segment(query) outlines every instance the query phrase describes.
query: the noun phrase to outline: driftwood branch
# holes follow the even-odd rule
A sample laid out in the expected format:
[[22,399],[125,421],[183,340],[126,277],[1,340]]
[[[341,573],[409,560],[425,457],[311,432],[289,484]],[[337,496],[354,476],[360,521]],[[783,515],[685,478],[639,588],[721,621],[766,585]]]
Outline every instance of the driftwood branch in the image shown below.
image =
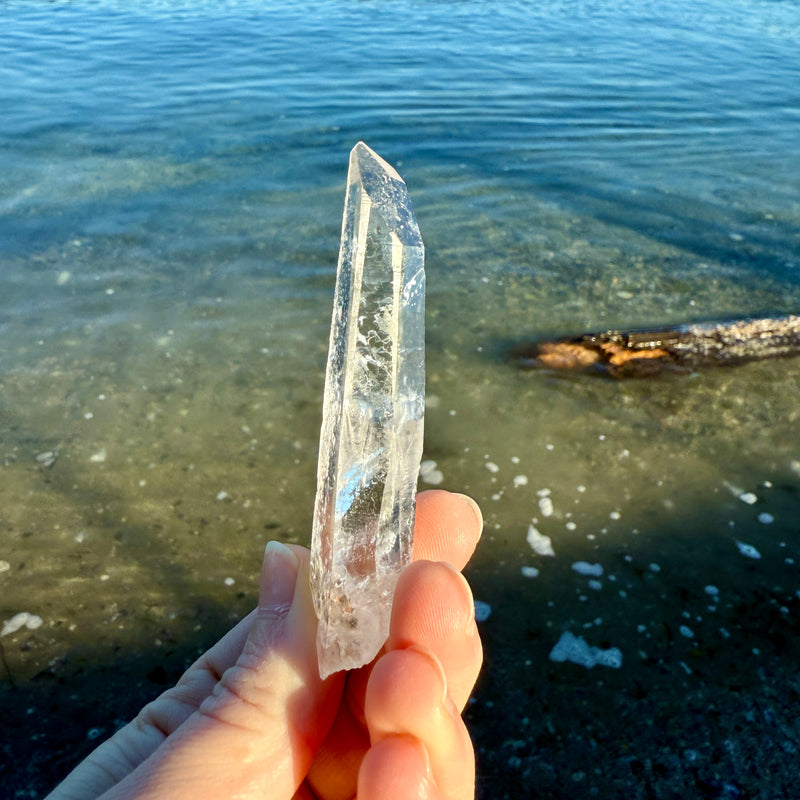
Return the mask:
[[762,359],[800,355],[800,316],[793,315],[788,317],[752,319],[678,326],[655,330],[610,331],[523,345],[511,351],[511,359],[522,368],[541,368],[578,371],[596,371],[616,378],[645,377],[665,372],[688,372],[711,366],[731,366]]

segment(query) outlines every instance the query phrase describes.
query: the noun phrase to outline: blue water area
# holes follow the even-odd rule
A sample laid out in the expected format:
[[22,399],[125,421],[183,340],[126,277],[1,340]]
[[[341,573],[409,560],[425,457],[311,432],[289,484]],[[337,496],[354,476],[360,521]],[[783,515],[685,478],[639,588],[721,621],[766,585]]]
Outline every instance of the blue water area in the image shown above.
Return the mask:
[[[73,686],[76,647],[90,664],[106,663],[109,651],[159,657],[163,643],[219,633],[197,609],[214,606],[218,625],[248,609],[266,537],[307,544],[313,500],[322,393],[348,152],[362,139],[396,167],[407,183],[427,250],[427,402],[424,481],[474,495],[485,510],[486,533],[468,574],[487,619],[481,622],[489,665],[470,709],[485,797],[563,796],[641,796],[650,780],[656,796],[739,797],[791,796],[797,747],[796,690],[800,487],[800,366],[796,358],[624,384],[591,376],[518,371],[505,359],[509,348],[547,336],[800,312],[800,3],[787,0],[632,1],[322,0],[318,2],[55,0],[0,1],[0,565],[0,618],[36,613],[43,628],[4,638],[5,659],[20,685],[43,670]],[[26,786],[44,791],[48,746],[68,752],[83,731],[42,725],[43,748],[23,756]],[[550,662],[547,655],[565,633],[584,637],[587,653],[619,649],[619,670]],[[551,541],[554,557],[535,552],[529,527]],[[111,720],[98,711],[90,726],[110,732]],[[571,567],[592,564],[592,581]]]
[[[0,44],[3,255],[22,261],[81,236],[98,244],[124,240],[117,269],[134,281],[153,251],[166,254],[170,264],[157,267],[166,279],[207,261],[217,269],[254,258],[253,270],[266,275],[275,264],[252,248],[279,227],[297,230],[311,216],[335,227],[335,213],[345,154],[361,138],[402,168],[407,180],[439,196],[458,189],[555,202],[562,209],[633,229],[704,256],[726,258],[795,285],[797,261],[794,229],[798,180],[798,9],[795,3],[765,2],[639,4],[601,1],[572,3],[184,3],[6,3]],[[329,243],[289,240],[295,258],[327,263]],[[436,241],[448,246],[446,223],[435,214],[425,223]],[[14,271],[18,293],[34,280]],[[730,242],[728,234],[748,234],[746,243]],[[308,276],[298,265],[297,292]]]

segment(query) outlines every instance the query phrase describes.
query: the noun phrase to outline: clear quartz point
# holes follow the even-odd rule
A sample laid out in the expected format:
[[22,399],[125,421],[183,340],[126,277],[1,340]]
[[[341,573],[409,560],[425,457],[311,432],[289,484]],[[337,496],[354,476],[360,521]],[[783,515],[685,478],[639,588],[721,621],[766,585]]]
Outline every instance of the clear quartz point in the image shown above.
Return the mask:
[[416,485],[423,444],[424,396],[424,248],[404,181],[391,166],[360,141],[350,155],[324,397],[311,554],[311,587],[318,623],[317,644],[320,674],[323,679],[337,670],[357,668],[371,661],[387,638],[394,590],[400,573],[411,561]]

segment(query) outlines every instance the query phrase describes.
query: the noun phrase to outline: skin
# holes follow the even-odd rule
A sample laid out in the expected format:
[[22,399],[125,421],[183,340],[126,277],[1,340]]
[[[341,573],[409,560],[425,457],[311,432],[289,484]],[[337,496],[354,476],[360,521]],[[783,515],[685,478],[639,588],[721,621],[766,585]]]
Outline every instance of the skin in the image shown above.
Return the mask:
[[474,752],[461,715],[483,662],[470,588],[461,573],[479,541],[483,522],[477,505],[466,496],[435,490],[418,495],[413,563],[402,574],[395,593],[389,640],[371,665],[319,679],[315,641],[316,623],[308,582],[309,550],[298,546],[267,545],[260,583],[259,606],[194,663],[175,686],[146,706],[137,717],[91,754],[51,794],[47,800],[206,800],[263,800],[266,796],[275,800],[467,800],[474,797]]

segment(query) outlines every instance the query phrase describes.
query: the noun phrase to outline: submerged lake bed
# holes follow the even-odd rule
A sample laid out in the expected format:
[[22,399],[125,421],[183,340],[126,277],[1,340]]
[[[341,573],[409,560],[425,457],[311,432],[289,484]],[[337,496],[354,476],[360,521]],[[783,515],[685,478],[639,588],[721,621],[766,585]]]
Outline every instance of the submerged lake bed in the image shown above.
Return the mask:
[[583,333],[800,311],[800,164],[795,145],[800,11],[793,3],[665,3],[646,12],[612,0],[583,3],[379,3],[259,4],[244,1],[225,4],[7,3],[0,53],[0,287],[0,690],[7,723],[0,741],[0,779],[14,797],[42,797],[74,763],[163,689],[254,604],[264,544],[270,539],[309,544],[324,373],[348,151],[361,138],[397,167],[409,188],[427,250],[427,418],[422,489],[440,487],[472,494],[485,512],[484,538],[467,573],[479,606],[487,662],[466,714],[477,748],[479,797],[790,797],[800,738],[795,708],[800,697],[800,359],[630,381],[517,369],[507,355],[518,344]]

